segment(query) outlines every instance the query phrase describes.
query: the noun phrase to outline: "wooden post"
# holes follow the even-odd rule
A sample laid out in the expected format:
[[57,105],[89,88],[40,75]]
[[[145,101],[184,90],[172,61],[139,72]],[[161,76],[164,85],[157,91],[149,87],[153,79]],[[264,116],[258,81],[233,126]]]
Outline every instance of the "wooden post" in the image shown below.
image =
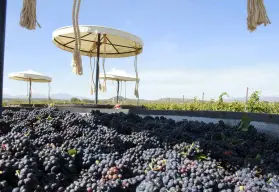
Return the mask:
[[203,103],[204,101],[204,93],[203,91],[202,98]]
[[3,92],[3,82],[4,60],[5,42],[5,38],[6,24],[6,16],[7,0],[1,0],[0,3],[0,87],[0,117],[2,117],[2,110]]
[[117,105],[119,102],[119,80],[117,80]]

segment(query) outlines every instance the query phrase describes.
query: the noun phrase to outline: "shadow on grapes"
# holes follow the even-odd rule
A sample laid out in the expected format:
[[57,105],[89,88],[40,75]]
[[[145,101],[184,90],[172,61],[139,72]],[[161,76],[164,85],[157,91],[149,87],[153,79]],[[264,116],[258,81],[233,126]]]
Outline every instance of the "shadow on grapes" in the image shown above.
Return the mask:
[[1,146],[0,167],[0,191],[14,192],[19,191],[35,191],[60,192],[84,191],[88,192],[101,191],[171,192],[202,191],[206,192],[215,191],[273,191],[278,189],[279,153],[279,141],[257,132],[245,116],[238,126],[230,127],[220,120],[217,124],[185,120],[177,122],[163,117],[141,117],[134,114],[126,114],[122,113],[104,114],[97,110],[85,115],[71,113],[67,111],[60,111],[54,108],[45,108],[31,111],[22,110],[15,112],[7,110],[3,112],[3,117],[0,121]]

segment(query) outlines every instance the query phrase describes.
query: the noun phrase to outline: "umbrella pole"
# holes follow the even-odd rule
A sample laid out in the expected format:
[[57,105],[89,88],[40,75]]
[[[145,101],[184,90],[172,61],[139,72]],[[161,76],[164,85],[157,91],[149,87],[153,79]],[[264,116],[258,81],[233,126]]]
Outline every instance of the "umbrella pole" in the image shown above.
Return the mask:
[[31,79],[30,77],[29,84],[29,104],[31,104],[31,92],[32,88],[31,90],[32,82],[31,84]]
[[101,41],[100,43],[101,39],[101,35],[102,34],[98,33],[97,52],[96,68],[96,83],[95,88],[96,92],[95,97],[95,104],[98,104],[98,94],[99,88],[98,90],[99,86],[99,63],[100,51]]
[[0,3],[0,39],[0,87],[0,117],[2,117],[2,109],[3,91],[3,75],[4,63],[4,59],[5,41],[5,37],[6,19],[6,14],[7,0],[1,0]]
[[119,102],[119,80],[117,80],[117,105]]

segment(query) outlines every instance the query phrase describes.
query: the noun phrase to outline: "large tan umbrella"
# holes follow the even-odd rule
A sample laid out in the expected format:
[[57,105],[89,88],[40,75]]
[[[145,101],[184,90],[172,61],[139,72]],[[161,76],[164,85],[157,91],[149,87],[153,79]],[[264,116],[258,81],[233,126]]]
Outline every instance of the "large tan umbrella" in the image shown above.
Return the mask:
[[[120,74],[115,71],[116,72],[109,72],[106,74],[100,74],[100,79],[104,79],[106,78],[108,80],[116,81],[117,83],[117,104],[119,101],[119,86],[120,82],[124,82],[126,83],[128,81],[139,81],[139,78],[135,77],[125,74],[126,75]],[[125,100],[126,98],[126,85],[125,87]]]
[[[41,74],[37,72],[30,70],[27,71],[11,73],[7,76],[11,79],[16,80],[29,82],[29,89],[28,94],[29,100],[29,104],[31,104],[31,100],[32,86],[32,82],[41,83],[48,83],[52,82],[52,78]],[[50,99],[50,90],[49,88],[48,95]]]
[[[75,31],[72,26],[60,28],[54,31],[52,36],[52,40],[55,45],[59,48],[66,51],[71,52],[75,52],[76,43],[77,43],[76,39],[78,39],[79,43],[79,49],[80,55],[87,56],[91,58],[96,56],[96,70],[95,98],[96,105],[98,102],[99,75],[99,58],[102,57],[103,59],[103,70],[106,75],[104,66],[105,58],[121,58],[126,57],[135,56],[134,66],[135,66],[136,77],[138,80],[137,63],[137,55],[142,53],[143,48],[143,44],[142,40],[138,37],[129,33],[119,30],[111,28],[99,26],[85,26],[79,25],[80,39],[76,38],[75,37]],[[81,75],[83,74],[83,70],[80,61],[77,62],[77,58],[74,58],[73,70],[76,74]],[[106,78],[104,78],[104,82],[102,86],[100,86],[105,92],[106,88]],[[138,98],[138,81],[135,88],[135,94]],[[91,71],[92,73],[91,78],[91,83],[93,80],[93,74],[92,65],[90,59]]]

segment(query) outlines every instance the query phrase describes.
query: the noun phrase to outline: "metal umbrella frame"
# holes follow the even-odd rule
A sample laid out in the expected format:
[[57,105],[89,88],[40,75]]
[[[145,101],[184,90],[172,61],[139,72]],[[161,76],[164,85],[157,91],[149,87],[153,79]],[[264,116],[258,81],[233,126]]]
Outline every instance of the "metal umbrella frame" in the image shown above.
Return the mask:
[[9,78],[14,80],[25,81],[29,83],[28,97],[29,103],[30,104],[31,104],[31,100],[32,86],[32,82],[41,83],[48,83],[52,82],[52,78],[41,74],[31,70],[26,71],[11,73],[8,76]]
[[106,74],[106,76],[105,78],[105,74],[100,74],[99,78],[102,79],[107,78],[105,79],[115,81],[117,82],[117,104],[119,101],[119,89],[120,85],[119,87],[120,82],[135,81],[139,81],[139,78],[134,77],[130,76],[126,75],[128,76],[123,76],[111,74]]
[[[98,99],[99,77],[100,72],[99,65],[99,61],[100,57],[105,59],[106,58],[123,58],[133,56],[135,56],[135,70],[137,76],[137,55],[142,54],[143,46],[143,41],[138,37],[129,33],[119,30],[111,28],[100,26],[95,26],[79,25],[80,37],[80,48],[79,46],[80,55],[85,56],[91,57],[96,57],[96,65],[95,96],[95,101],[98,105]],[[75,52],[75,44],[76,39],[74,33],[74,29],[71,25],[67,27],[59,28],[53,32],[52,39],[53,43],[59,48],[66,51],[71,52]],[[105,72],[103,63],[103,65],[104,74]],[[106,78],[103,79],[106,81]]]

